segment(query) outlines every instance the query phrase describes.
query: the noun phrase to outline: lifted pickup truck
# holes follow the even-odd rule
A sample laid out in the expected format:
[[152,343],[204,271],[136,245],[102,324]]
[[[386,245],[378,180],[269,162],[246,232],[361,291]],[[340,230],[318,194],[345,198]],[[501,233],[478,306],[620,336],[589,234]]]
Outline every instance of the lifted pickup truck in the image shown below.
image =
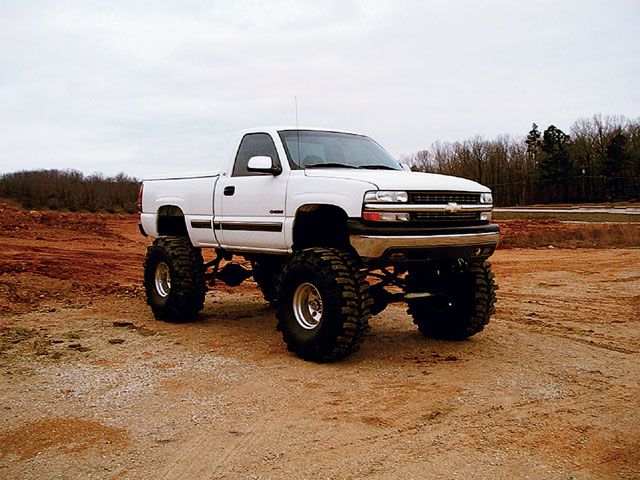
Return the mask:
[[[447,339],[463,339],[482,331],[494,311],[496,285],[487,258],[493,254],[499,238],[499,227],[491,222],[492,196],[489,189],[470,180],[440,175],[405,171],[395,159],[369,137],[342,131],[270,127],[242,131],[224,170],[196,175],[146,178],[140,188],[140,232],[155,238],[147,253],[143,274],[147,301],[157,319],[180,322],[194,319],[203,307],[206,288],[220,282],[235,286],[251,276],[276,310],[277,326],[290,351],[309,361],[335,361],[358,349],[370,316],[380,313],[391,302],[405,302],[416,326],[425,336]],[[201,248],[216,249],[216,260],[204,263]],[[232,262],[234,256],[243,258],[244,265]]]

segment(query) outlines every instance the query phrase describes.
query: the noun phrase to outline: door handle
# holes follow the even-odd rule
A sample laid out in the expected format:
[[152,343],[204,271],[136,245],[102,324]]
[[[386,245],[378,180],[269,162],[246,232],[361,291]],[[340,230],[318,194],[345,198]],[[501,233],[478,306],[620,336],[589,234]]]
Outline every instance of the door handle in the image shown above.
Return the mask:
[[223,194],[226,196],[230,196],[234,195],[235,191],[235,186],[226,186],[223,191]]

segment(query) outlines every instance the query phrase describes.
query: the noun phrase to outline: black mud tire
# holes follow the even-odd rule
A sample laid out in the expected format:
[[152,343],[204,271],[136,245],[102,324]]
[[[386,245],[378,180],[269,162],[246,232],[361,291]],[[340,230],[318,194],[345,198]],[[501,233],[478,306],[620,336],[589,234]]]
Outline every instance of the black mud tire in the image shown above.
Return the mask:
[[437,279],[433,270],[427,271],[414,270],[409,272],[407,279],[408,291],[419,292],[430,291],[436,296],[408,301],[408,312],[421,333],[427,337],[448,340],[464,340],[482,331],[489,322],[491,315],[495,313],[496,293],[497,287],[490,263],[486,262],[467,263],[462,269],[456,265],[442,268]]
[[[278,329],[281,333],[289,351],[306,360],[321,362],[332,362],[344,358],[358,349],[368,324],[370,301],[368,292],[369,285],[362,271],[359,258],[353,254],[332,248],[309,248],[292,254],[280,273],[276,288]],[[294,300],[297,291],[306,284],[314,286],[321,300],[321,315],[317,325],[311,328],[304,328],[296,316]]]
[[[185,322],[194,320],[204,305],[204,300],[206,289],[204,274],[204,264],[200,249],[192,246],[188,237],[159,237],[148,247],[146,259],[144,263],[144,283],[147,301],[157,319],[172,322]],[[169,284],[159,285],[156,281],[156,271],[164,269],[166,265],[170,280]]]
[[253,279],[260,289],[264,298],[272,307],[276,307],[276,285],[284,263],[284,258],[280,258],[278,255],[273,258],[267,257],[252,261]]

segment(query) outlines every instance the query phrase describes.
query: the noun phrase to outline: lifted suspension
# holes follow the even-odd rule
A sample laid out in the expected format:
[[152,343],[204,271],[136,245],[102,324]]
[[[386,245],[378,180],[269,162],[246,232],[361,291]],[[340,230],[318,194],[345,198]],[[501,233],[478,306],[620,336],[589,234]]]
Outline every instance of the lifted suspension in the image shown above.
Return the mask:
[[[238,286],[245,280],[253,275],[253,271],[247,269],[241,265],[236,263],[228,263],[221,268],[220,267],[221,260],[231,261],[233,257],[232,254],[223,250],[216,250],[216,258],[204,264],[205,272],[205,279],[209,287],[214,286],[217,280],[221,281],[229,286]],[[213,271],[207,272],[211,267]]]

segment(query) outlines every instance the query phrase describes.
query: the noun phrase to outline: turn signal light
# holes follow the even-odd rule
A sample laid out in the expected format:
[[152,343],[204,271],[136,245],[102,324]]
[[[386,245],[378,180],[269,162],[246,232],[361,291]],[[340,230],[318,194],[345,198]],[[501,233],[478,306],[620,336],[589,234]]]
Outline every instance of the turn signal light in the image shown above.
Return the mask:
[[368,221],[383,222],[406,222],[410,221],[410,213],[380,212],[363,212],[362,217],[363,219]]

